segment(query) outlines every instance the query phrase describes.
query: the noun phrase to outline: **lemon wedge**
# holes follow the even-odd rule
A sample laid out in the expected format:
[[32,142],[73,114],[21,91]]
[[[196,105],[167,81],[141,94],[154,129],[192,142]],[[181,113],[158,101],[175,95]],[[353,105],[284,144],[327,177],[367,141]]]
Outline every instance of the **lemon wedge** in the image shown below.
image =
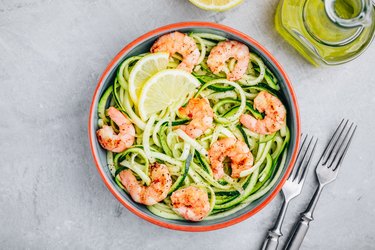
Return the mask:
[[190,2],[200,8],[205,10],[220,11],[225,11],[230,9],[241,3],[244,0],[189,0]]
[[178,108],[186,101],[186,97],[195,92],[196,88],[200,86],[200,82],[191,74],[185,71],[177,69],[167,69],[157,73],[153,76],[145,83],[141,92],[138,104],[138,111],[140,116],[143,121],[147,121],[150,116],[159,112],[167,108],[173,110]]
[[129,77],[129,93],[132,100],[135,104],[138,104],[139,97],[145,83],[149,78],[158,72],[167,68],[168,63],[169,59],[169,53],[153,53],[145,56],[137,62],[131,71]]

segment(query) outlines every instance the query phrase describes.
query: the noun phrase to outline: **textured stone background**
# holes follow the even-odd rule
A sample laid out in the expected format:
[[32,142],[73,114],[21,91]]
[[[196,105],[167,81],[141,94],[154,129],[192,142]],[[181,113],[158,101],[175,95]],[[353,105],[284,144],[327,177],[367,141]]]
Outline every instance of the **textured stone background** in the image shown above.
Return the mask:
[[[123,46],[142,34],[162,25],[180,21],[199,20],[216,22],[231,26],[252,36],[273,53],[289,74],[298,96],[301,110],[303,131],[318,136],[320,141],[314,161],[342,117],[350,118],[360,125],[337,181],[327,187],[316,210],[315,219],[301,249],[374,249],[375,239],[374,215],[375,211],[374,178],[374,147],[375,97],[374,84],[375,46],[370,47],[359,59],[341,66],[330,68],[314,68],[301,58],[274,30],[273,19],[278,0],[249,0],[233,10],[223,13],[206,12],[196,8],[185,0],[132,1],[126,0],[101,1],[97,0],[66,1],[26,0],[0,0],[0,9],[0,243],[0,249],[111,249],[258,249],[267,231],[273,224],[281,203],[281,198],[277,197],[262,211],[246,221],[226,229],[203,233],[176,232],[158,227],[140,219],[121,206],[103,184],[95,168],[89,148],[87,134],[87,123],[90,101],[99,76],[111,59]],[[282,231],[287,235],[298,214],[304,209],[316,184],[311,170],[302,196],[292,203]]]

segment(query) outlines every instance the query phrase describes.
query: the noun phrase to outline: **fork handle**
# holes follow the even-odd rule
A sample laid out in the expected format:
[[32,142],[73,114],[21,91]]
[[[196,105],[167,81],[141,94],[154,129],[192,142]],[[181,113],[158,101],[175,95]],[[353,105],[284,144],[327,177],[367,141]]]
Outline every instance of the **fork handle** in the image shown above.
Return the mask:
[[280,239],[281,234],[277,234],[272,231],[269,231],[268,235],[264,242],[262,247],[261,250],[276,250],[278,246],[279,242],[279,237]]
[[295,226],[293,233],[289,240],[285,249],[290,250],[299,250],[302,243],[309,228],[309,223],[314,219],[306,217],[304,214],[303,214],[300,220]]
[[309,228],[309,223],[314,220],[313,219],[313,214],[321,193],[323,189],[324,185],[319,184],[319,185],[314,194],[305,212],[301,214],[301,217],[299,221],[295,226],[292,234],[285,248],[285,249],[290,250],[298,250],[300,247],[302,243]]
[[278,246],[279,242],[279,239],[282,235],[281,231],[281,227],[287,210],[290,199],[285,199],[284,197],[284,201],[283,204],[281,208],[275,224],[273,228],[269,231],[267,236],[262,246],[261,250],[276,250]]

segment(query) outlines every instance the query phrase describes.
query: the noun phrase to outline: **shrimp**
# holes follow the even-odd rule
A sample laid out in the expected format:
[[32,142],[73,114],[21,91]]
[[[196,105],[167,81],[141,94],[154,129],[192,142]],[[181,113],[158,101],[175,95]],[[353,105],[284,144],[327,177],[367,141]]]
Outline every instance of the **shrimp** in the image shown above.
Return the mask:
[[151,180],[151,184],[148,186],[144,186],[139,183],[136,178],[133,174],[131,170],[125,170],[120,172],[119,176],[122,184],[129,193],[134,201],[146,205],[153,205],[163,200],[167,197],[169,191],[172,185],[172,179],[170,175],[169,171],[166,165],[156,163],[151,166],[151,175],[150,173]]
[[211,51],[209,55],[207,60],[207,64],[212,72],[216,74],[220,72],[225,70],[226,65],[225,63],[228,59],[233,58],[237,60],[237,61],[232,71],[227,73],[227,79],[231,81],[235,81],[241,79],[244,74],[245,74],[248,67],[249,62],[250,58],[250,53],[248,47],[244,44],[237,41],[224,41],[217,44]]
[[243,114],[240,118],[240,122],[247,128],[252,131],[261,134],[271,134],[281,129],[285,125],[286,121],[286,110],[284,106],[280,100],[275,96],[265,91],[261,91],[254,99],[254,108],[261,112],[265,112],[265,116],[262,120],[258,120],[252,116],[247,114]]
[[133,125],[129,119],[124,116],[120,111],[113,107],[110,107],[107,111],[110,118],[118,125],[119,129],[119,134],[115,134],[111,126],[105,125],[96,132],[97,137],[100,144],[104,149],[114,152],[121,152],[133,145],[135,138],[135,129]]
[[198,62],[200,54],[199,50],[194,39],[185,34],[176,31],[162,36],[158,38],[156,42],[152,46],[150,51],[153,53],[158,52],[168,52],[170,56],[171,56],[177,52],[183,57],[183,59],[177,68],[184,70],[191,73],[194,67]]
[[222,178],[224,175],[223,161],[228,156],[231,160],[231,171],[232,169],[231,177],[235,178],[239,178],[242,171],[249,169],[253,166],[253,156],[248,147],[244,142],[239,140],[235,138],[224,138],[215,142],[210,148],[209,153],[209,157],[214,177],[216,180]]
[[171,197],[172,205],[175,211],[188,220],[193,221],[200,221],[208,215],[210,211],[210,205],[207,192],[199,188],[192,186],[190,186],[183,189],[180,189],[172,193]]
[[188,125],[181,125],[179,128],[183,130],[189,136],[194,139],[200,136],[208,129],[212,127],[214,114],[212,109],[210,106],[209,101],[205,98],[193,98],[189,100],[189,101],[186,107],[182,107],[178,110],[182,116],[186,116],[192,119]]

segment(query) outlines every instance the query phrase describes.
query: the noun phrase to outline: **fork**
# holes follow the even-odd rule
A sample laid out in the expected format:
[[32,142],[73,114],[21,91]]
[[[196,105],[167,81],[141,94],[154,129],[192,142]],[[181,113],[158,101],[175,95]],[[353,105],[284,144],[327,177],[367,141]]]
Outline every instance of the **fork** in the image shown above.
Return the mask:
[[308,230],[309,224],[313,219],[313,213],[323,188],[328,184],[336,179],[339,169],[350,144],[357,127],[353,122],[343,119],[337,128],[325,149],[316,167],[316,174],[319,184],[305,212],[301,214],[301,218],[294,228],[294,231],[289,241],[286,246],[286,249],[291,250],[295,250],[299,249]]
[[262,246],[262,250],[276,250],[279,243],[279,239],[282,235],[281,231],[281,227],[290,201],[301,193],[302,188],[304,183],[310,161],[316,146],[317,140],[313,137],[308,139],[308,135],[305,136],[301,136],[303,137],[303,141],[300,147],[296,162],[294,167],[292,171],[284,185],[282,189],[282,193],[284,198],[284,202],[280,211],[276,222],[273,228],[269,231],[267,236]]

